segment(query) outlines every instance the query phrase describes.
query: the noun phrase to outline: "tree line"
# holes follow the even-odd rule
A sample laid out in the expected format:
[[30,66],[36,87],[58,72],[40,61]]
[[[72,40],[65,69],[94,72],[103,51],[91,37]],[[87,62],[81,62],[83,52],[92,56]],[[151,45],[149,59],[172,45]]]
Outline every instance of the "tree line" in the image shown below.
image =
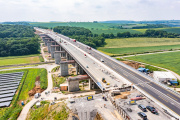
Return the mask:
[[77,40],[80,42],[81,42],[94,48],[99,47],[105,44],[105,38],[102,36],[95,34],[94,34],[88,29],[81,27],[77,27],[61,26],[56,26],[58,27],[54,27],[53,30],[54,32],[58,32],[59,33],[67,36]]
[[20,25],[0,25],[0,57],[5,56],[17,56],[24,55],[35,54],[39,53],[39,46],[38,37],[36,37],[34,33],[34,29],[32,27]]
[[112,38],[110,39],[117,38],[122,38],[137,37],[149,37],[160,38],[164,37],[165,38],[176,38],[180,37],[180,35],[176,33],[169,33],[165,31],[159,30],[151,30],[149,29],[144,32],[146,33],[136,34],[138,33],[133,34],[129,32],[124,32],[122,33],[118,32],[117,35],[111,34],[113,33],[107,34],[102,33],[101,36],[103,36],[105,38]]

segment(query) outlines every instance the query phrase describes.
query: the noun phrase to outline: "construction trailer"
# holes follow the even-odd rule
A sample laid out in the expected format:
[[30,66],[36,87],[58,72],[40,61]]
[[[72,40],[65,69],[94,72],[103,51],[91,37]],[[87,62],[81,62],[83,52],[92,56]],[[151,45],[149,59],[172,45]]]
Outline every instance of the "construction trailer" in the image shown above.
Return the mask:
[[154,79],[159,82],[170,83],[172,85],[178,85],[177,79],[171,72],[159,71],[154,71],[153,76]]

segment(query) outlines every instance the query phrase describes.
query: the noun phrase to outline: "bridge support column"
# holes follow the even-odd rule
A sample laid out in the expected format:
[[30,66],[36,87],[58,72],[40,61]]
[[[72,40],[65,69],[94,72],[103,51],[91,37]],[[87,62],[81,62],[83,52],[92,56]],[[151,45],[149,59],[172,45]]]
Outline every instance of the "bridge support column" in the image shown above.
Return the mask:
[[51,42],[49,40],[47,43],[48,51],[48,53],[51,53]]
[[80,74],[79,73],[79,66],[76,62],[75,65],[76,71],[76,75]]
[[55,62],[56,64],[60,64],[61,59],[61,55],[60,57],[61,54],[60,51],[55,51],[54,54]]
[[54,58],[55,46],[51,45],[51,58]]
[[83,67],[79,66],[79,74],[83,75],[84,73],[85,75],[85,71],[81,68]]
[[65,76],[69,75],[68,70],[68,64],[61,64],[60,62],[60,72],[61,76]]
[[79,91],[79,80],[68,80],[68,92]]
[[93,83],[92,79],[89,79],[89,90],[92,90],[92,81]]

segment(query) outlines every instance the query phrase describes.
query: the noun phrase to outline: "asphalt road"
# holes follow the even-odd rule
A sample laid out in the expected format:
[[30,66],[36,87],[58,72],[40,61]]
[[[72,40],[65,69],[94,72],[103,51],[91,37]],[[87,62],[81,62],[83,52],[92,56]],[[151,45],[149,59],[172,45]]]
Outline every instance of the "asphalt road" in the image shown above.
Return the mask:
[[[116,61],[112,59],[114,58],[110,58],[94,49],[91,50],[87,49],[87,46],[79,42],[73,42],[72,39],[69,38],[59,34],[54,34],[54,36],[59,36],[59,37],[64,39],[80,48],[82,50],[88,53],[88,52],[92,53],[90,55],[100,61],[102,59],[104,60],[104,64],[110,68],[115,72],[119,74],[128,80],[132,83],[137,86],[149,95],[151,96],[166,106],[180,116],[180,96],[172,92],[157,84],[147,77],[146,77],[141,73],[137,73],[137,70],[131,68],[124,64],[119,61]],[[78,59],[81,55],[77,57],[75,56],[72,58]],[[69,43],[68,46],[68,47],[73,48]],[[93,73],[90,75],[95,77],[95,74]],[[81,59],[85,59],[80,57],[80,61],[82,61]],[[72,55],[71,52],[70,54]],[[75,52],[74,54],[76,54]]]

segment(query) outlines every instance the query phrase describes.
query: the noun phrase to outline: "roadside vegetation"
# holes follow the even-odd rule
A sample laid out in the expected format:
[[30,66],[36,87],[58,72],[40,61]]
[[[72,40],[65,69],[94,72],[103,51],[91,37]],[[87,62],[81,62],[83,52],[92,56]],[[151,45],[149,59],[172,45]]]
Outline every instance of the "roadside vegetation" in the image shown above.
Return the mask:
[[69,110],[67,108],[65,103],[63,102],[57,103],[54,105],[50,105],[50,102],[46,101],[41,101],[41,105],[42,106],[38,107],[35,105],[31,108],[26,119],[27,120],[67,120],[69,116]]
[[0,120],[8,120],[6,119],[12,120],[16,120],[18,117],[23,107],[21,105],[21,101],[24,101],[26,104],[29,100],[29,96],[28,93],[35,85],[35,81],[37,76],[40,76],[40,82],[42,90],[47,88],[47,71],[44,69],[21,69],[23,70],[18,70],[4,71],[0,71],[0,74],[6,73],[19,72],[24,72],[23,79],[22,77],[21,84],[19,86],[17,91],[19,91],[15,95],[12,102],[11,103],[10,107],[0,108]]

